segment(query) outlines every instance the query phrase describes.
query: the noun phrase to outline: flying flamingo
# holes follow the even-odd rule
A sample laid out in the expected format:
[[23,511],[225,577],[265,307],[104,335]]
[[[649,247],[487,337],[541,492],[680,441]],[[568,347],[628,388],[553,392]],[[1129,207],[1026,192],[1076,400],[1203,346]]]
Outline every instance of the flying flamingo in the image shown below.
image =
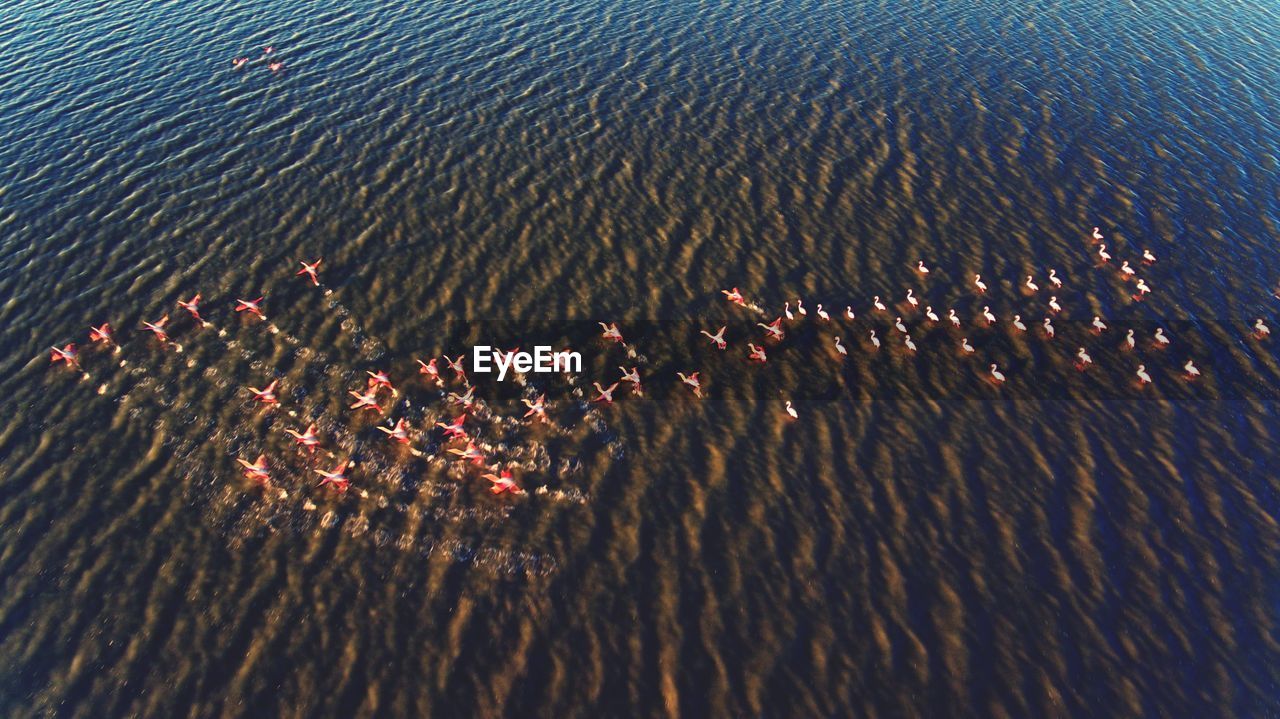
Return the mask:
[[482,475],[483,478],[488,480],[491,484],[489,489],[492,494],[499,495],[505,492],[515,495],[524,494],[524,490],[515,484],[510,470],[502,469],[499,475],[488,473]]
[[439,371],[437,367],[437,359],[433,357],[429,363],[423,363],[420,359],[415,361],[420,365],[419,373],[427,376],[434,380],[438,386],[443,386],[443,382],[439,375]]
[[112,334],[112,330],[109,323],[104,323],[98,327],[90,327],[89,337],[91,342],[98,343],[104,343],[110,345],[115,344]]
[[248,462],[241,458],[237,457],[236,461],[244,467],[243,472],[245,477],[253,480],[263,486],[269,485],[270,476],[266,461],[265,454],[260,454],[253,463]]
[[600,322],[597,323],[603,328],[602,337],[605,339],[620,343],[624,342],[623,338],[615,323],[607,324]]
[[317,486],[333,485],[336,490],[340,493],[345,493],[349,486],[349,479],[346,477],[345,472],[349,464],[349,460],[341,463],[330,471],[316,469],[312,471],[323,477]]
[[473,442],[468,442],[466,450],[460,450],[453,448],[446,450],[450,453],[455,455],[461,460],[469,460],[476,465],[482,465],[485,458],[483,452],[477,448]]
[[171,341],[164,328],[170,317],[166,314],[158,321],[154,323],[144,321],[142,324],[147,331],[151,331],[161,343],[165,343]]
[[719,350],[726,350],[726,343],[723,337],[727,326],[722,326],[714,335],[704,330],[700,330],[701,334],[705,335]]
[[620,381],[629,382],[632,386],[632,391],[636,394],[642,396],[641,382],[640,377],[638,372],[638,368],[633,368],[629,370],[627,368],[618,366],[622,374]]
[[451,392],[448,396],[453,402],[460,405],[466,409],[470,409],[474,402],[474,397],[475,387],[471,385],[464,394],[460,395]]
[[265,297],[260,297],[254,300],[248,301],[239,298],[233,311],[240,312],[248,312],[256,316],[260,319],[265,320],[265,315],[261,312],[260,304]]
[[819,318],[825,321],[829,321],[830,319],[829,313],[823,309],[823,306],[820,302],[817,306],[816,314]]
[[788,415],[793,419],[798,419],[798,415],[797,411],[793,408],[791,400],[785,401],[785,410]]
[[319,286],[317,271],[324,258],[319,258],[312,263],[308,263],[304,261],[300,261],[301,268],[294,276],[300,276],[305,275],[310,278],[314,286]]
[[409,444],[409,438],[404,423],[404,419],[400,418],[396,423],[393,428],[377,427],[377,429],[385,433],[392,440],[402,444]]
[[394,387],[389,379],[388,375],[383,371],[374,372],[372,371],[365,371],[369,378],[368,382],[370,387],[374,389],[384,387],[389,389],[393,397],[398,396],[398,392]]
[[[547,419],[545,412],[545,394],[541,394],[536,400],[522,399],[522,402],[529,410],[523,415],[525,419],[532,416],[545,422]],[[459,418],[459,427],[465,418],[465,414]],[[447,428],[450,425],[441,425]],[[448,428],[445,433],[449,433]]]
[[[444,433],[447,438],[467,438],[467,433],[464,428],[464,424],[467,414],[464,412],[449,423],[437,422],[436,426],[444,428]],[[536,404],[525,403],[532,409],[525,416],[536,413],[540,416],[544,416],[542,408],[545,396],[539,398]]]
[[350,395],[356,398],[356,401],[348,407],[353,410],[366,409],[375,411],[381,415],[383,411],[377,403],[377,397],[371,392],[363,394],[356,391],[349,391]]
[[720,290],[726,296],[727,300],[739,306],[746,306],[746,302],[737,287],[735,287],[731,290]]
[[696,371],[687,376],[680,372],[676,372],[682,382],[690,387],[695,396],[702,398],[701,387],[699,377],[699,372]]
[[748,361],[757,361],[764,364],[767,360],[766,354],[764,348],[755,345],[749,342],[748,344],[749,352]]
[[757,323],[757,325],[765,329],[769,336],[774,339],[780,340],[784,337],[784,333],[781,327],[781,318],[779,318],[768,324],[761,323]]
[[69,367],[78,367],[78,352],[74,343],[69,343],[62,348],[51,347],[51,363],[65,362]]
[[279,380],[272,380],[272,382],[262,389],[255,388],[251,386],[247,388],[255,395],[255,400],[264,404],[278,404],[278,400],[275,391]]
[[465,383],[467,380],[466,374],[462,364],[466,354],[461,354],[455,359],[450,359],[447,355],[443,355],[443,359],[445,360],[447,365],[455,374],[455,378],[460,380]]
[[315,424],[309,424],[305,431],[301,433],[291,429],[285,429],[285,432],[291,435],[297,443],[307,448],[309,453],[314,453],[316,447],[320,444],[320,440],[315,434]]
[[202,326],[208,326],[208,324],[199,313],[199,304],[201,300],[201,294],[197,293],[189,300],[185,301],[179,300],[177,304],[191,315],[194,320]]
[[988,288],[986,284],[982,281],[980,274],[975,274],[974,279],[974,284],[977,289],[979,293],[985,294]]
[[996,364],[990,364],[990,374],[993,381],[998,384],[1005,382],[1006,378],[999,370]]
[[613,403],[612,395],[613,391],[617,388],[619,383],[615,382],[606,389],[601,387],[601,385],[597,382],[593,382],[593,386],[599,394],[593,401],[609,404]]

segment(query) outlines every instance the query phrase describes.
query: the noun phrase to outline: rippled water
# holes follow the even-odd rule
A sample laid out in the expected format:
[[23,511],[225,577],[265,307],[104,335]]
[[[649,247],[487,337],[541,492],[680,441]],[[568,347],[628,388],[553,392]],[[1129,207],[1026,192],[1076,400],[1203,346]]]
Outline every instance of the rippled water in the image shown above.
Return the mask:
[[[693,2],[149,3],[20,1],[0,7],[0,387],[0,712],[2,716],[438,715],[895,716],[1263,715],[1279,712],[1277,588],[1280,345],[1248,335],[1259,316],[1280,331],[1279,12],[1272,2],[1028,3]],[[495,401],[471,421],[530,493],[493,498],[476,472],[449,461],[434,421],[455,416],[412,359],[461,352],[482,337],[507,348],[527,330],[577,342],[600,320],[618,322],[640,354],[582,339],[587,377],[531,381],[551,399],[551,425],[529,428],[514,389],[480,385]],[[860,314],[839,326],[852,357],[840,370],[811,314],[754,380],[740,358],[752,327],[797,298]],[[403,386],[393,413],[413,426],[414,444],[399,449],[345,406],[367,370],[381,367]],[[1046,295],[1019,291],[1051,266],[1064,278],[1061,343],[1007,329],[1013,312],[1039,323]],[[870,302],[878,294],[919,328],[920,353],[872,352]],[[1155,291],[1140,303],[1113,267],[1099,268],[1088,229],[1097,225],[1119,263],[1151,248],[1160,261],[1138,269]],[[591,380],[612,381],[623,362],[654,378],[650,400],[588,406]],[[928,329],[901,299],[909,286],[935,308],[958,308],[965,330]],[[251,487],[234,461],[267,453],[284,498]],[[315,488],[310,470],[354,457],[347,496]],[[168,312],[180,352],[166,351],[135,328]],[[80,342],[84,374],[49,366],[48,345]],[[309,458],[283,432],[316,421],[327,449]],[[242,387],[280,378],[282,408],[258,410]],[[691,401],[672,376],[698,366],[709,380],[709,401]],[[118,329],[121,353],[87,347],[87,327],[108,320]],[[732,361],[695,333],[734,323]],[[768,313],[734,313],[717,290],[735,285]],[[234,298],[266,295],[267,323],[232,313]],[[174,303],[199,290],[211,328],[198,328]],[[292,276],[299,260],[323,255],[322,290]],[[1076,339],[1088,343],[1099,368],[1081,376],[1070,367]],[[1011,375],[1004,389],[984,382],[987,356]],[[1142,346],[1126,354],[1117,328],[1138,327]],[[1207,374],[1194,386],[1179,378],[1188,357]],[[1166,326],[1175,345],[1156,351],[1147,335]],[[1155,375],[1155,387],[1132,386],[1139,360]],[[985,303],[1003,319],[995,329],[974,322]],[[1088,334],[1093,314],[1116,324],[1108,335]],[[974,359],[955,351],[961,333],[979,345]],[[781,413],[785,396],[798,400],[799,422]],[[974,272],[992,288],[974,297]],[[263,45],[284,68],[266,69]]]

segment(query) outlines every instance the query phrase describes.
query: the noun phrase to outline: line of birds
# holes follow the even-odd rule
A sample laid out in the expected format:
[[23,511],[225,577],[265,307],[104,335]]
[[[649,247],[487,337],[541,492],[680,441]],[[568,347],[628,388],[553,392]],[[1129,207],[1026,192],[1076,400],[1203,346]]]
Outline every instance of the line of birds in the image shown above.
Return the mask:
[[[463,409],[451,422],[435,422],[447,442],[465,443],[465,447],[449,447],[446,451],[461,461],[489,469],[480,476],[489,481],[492,494],[524,494],[509,469],[497,464],[487,465],[491,458],[477,445],[467,428],[468,416],[478,401],[464,367],[465,354],[452,359],[447,355],[425,361],[417,358],[418,372],[443,390],[446,384],[437,360],[442,359],[464,391],[447,393],[448,399]],[[386,371],[367,371],[367,381],[361,389],[348,391],[354,400],[348,408],[357,413],[370,412],[385,416],[381,401],[383,391],[395,398],[400,395]],[[756,323],[765,333],[759,345],[747,341],[747,361],[762,364],[768,362],[766,344],[784,339],[783,322],[809,315],[801,299],[795,299],[795,314],[789,301],[784,304],[782,315],[768,323]],[[615,400],[614,394],[624,382],[636,397],[644,394],[638,366],[619,366],[622,376],[607,387],[592,382],[597,395],[591,401],[610,406]],[[353,465],[349,458],[328,469],[312,469],[321,478],[318,485],[344,494],[351,484],[347,472]],[[264,487],[270,487],[272,472],[263,453],[252,462],[237,457],[246,477]],[[182,352],[182,347],[170,337],[166,328],[170,319],[168,313],[155,322],[142,322],[140,329],[151,333],[161,345]],[[304,431],[284,430],[310,455],[323,443],[313,422]],[[521,420],[547,422],[546,394],[521,400],[527,409]],[[79,352],[74,342],[51,348],[51,361],[79,369]],[[629,359],[637,356],[635,348],[627,344],[616,323],[599,322],[603,341],[626,348]],[[255,402],[270,406],[279,404],[279,380],[273,380],[263,388],[247,387]],[[120,349],[110,323],[90,327],[90,343]],[[266,321],[262,296],[251,300],[235,299],[234,312]],[[404,445],[411,443],[409,428],[402,417],[389,427],[377,427],[390,441]],[[177,303],[200,328],[211,326],[200,313],[202,296],[198,293]],[[697,398],[705,397],[705,388],[699,370],[687,374],[678,370],[675,377]],[[1138,302],[1152,290],[1125,260],[1119,267],[1122,279],[1136,281]],[[295,275],[304,277],[317,288],[323,258],[301,264]],[[699,330],[717,350],[728,350],[725,324],[716,331]],[[720,292],[734,305],[762,312],[735,288]],[[907,351],[918,350],[901,315],[893,321]],[[1075,355],[1075,365],[1082,372],[1095,363],[1087,350],[1080,346]],[[1096,226],[1092,234],[1103,266],[1112,259]],[[997,387],[1008,380],[997,364],[991,362],[986,376]],[[1135,374],[1141,386],[1154,382],[1145,364],[1138,364]],[[1260,340],[1270,335],[1270,328],[1258,317],[1253,326],[1253,334]],[[1172,343],[1162,328],[1156,328],[1152,341],[1165,348]],[[1202,375],[1190,358],[1182,366],[1188,380]],[[840,336],[832,336],[834,348],[841,360],[849,354]],[[919,310],[920,299],[908,288],[904,301],[912,310]],[[1047,283],[1057,290],[1064,286],[1054,269],[1048,269]],[[928,321],[939,325],[944,320],[928,305],[922,313]],[[821,303],[813,313],[820,322],[832,322],[832,317]],[[978,295],[985,295],[989,288],[978,273],[972,281]],[[1052,340],[1056,334],[1050,316],[1042,321],[1045,338]],[[985,304],[981,316],[988,327],[997,324],[997,318]],[[964,326],[953,307],[947,311],[947,320],[955,329]],[[1090,326],[1099,335],[1109,330],[1105,322],[1095,315]],[[888,308],[877,294],[871,302],[875,312],[888,313]],[[961,339],[960,349],[966,356],[976,353],[967,336]],[[1022,284],[1033,294],[1041,290],[1033,275]],[[799,416],[791,400],[785,400],[784,411],[793,420]],[[1136,343],[1133,329],[1128,330],[1123,346],[1134,350]],[[1011,324],[1022,333],[1030,331],[1017,313]],[[932,272],[921,259],[914,268],[923,278]],[[868,334],[873,348],[880,349],[881,341],[873,327]],[[1048,302],[1052,314],[1062,311],[1055,294]],[[1151,266],[1157,261],[1153,254],[1144,249],[1142,262]],[[844,318],[851,321],[858,317],[851,306],[844,307]]]
[[[232,59],[233,69],[241,69],[252,61],[248,56],[238,56]],[[284,68],[284,63],[280,61],[266,61],[266,67],[272,72],[278,72]],[[274,53],[274,47],[267,46],[262,49],[262,53],[258,60],[265,60]]]

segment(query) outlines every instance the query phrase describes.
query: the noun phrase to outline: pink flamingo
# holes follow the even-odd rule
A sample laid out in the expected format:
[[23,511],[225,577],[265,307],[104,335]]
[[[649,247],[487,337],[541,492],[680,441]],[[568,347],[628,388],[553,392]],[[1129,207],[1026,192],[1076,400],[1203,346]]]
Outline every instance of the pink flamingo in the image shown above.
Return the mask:
[[304,261],[300,261],[301,268],[294,276],[300,276],[305,275],[310,278],[314,286],[319,286],[318,277],[318,269],[324,258],[320,258],[311,263],[308,263]]

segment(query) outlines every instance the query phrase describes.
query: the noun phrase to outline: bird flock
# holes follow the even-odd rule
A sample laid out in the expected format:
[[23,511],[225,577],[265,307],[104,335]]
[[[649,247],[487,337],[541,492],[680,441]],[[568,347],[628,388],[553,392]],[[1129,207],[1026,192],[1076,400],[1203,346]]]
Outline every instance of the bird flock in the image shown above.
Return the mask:
[[[520,451],[479,441],[478,422],[505,429],[554,425],[545,391],[536,393],[519,374],[516,380],[524,387],[524,415],[501,417],[479,397],[466,371],[464,354],[415,360],[417,367],[411,376],[434,388],[458,414],[421,427],[411,426],[403,416],[390,420],[404,398],[387,370],[367,370],[361,385],[347,392],[352,400],[346,407],[354,416],[369,415],[387,423],[376,427],[390,444],[407,447],[417,457],[423,453],[412,444],[431,433],[441,439],[439,446],[459,464],[472,466],[495,496],[519,496],[526,493],[512,470],[534,467],[538,464],[518,461]],[[880,351],[883,343],[894,342],[912,356],[920,351],[911,332],[949,324],[961,336],[957,348],[962,357],[979,355],[967,334],[992,328],[1002,321],[985,303],[979,317],[966,323],[952,306],[943,317],[907,287],[893,320],[894,335],[881,338],[874,327],[865,328],[871,352]],[[817,304],[812,321],[801,297],[784,303],[781,314],[771,321],[754,323],[762,333],[745,341],[745,359],[752,364],[765,365],[774,346],[786,337],[788,325],[803,321],[817,322],[822,327],[852,326],[859,317],[850,304],[834,318],[823,304]],[[1052,319],[1064,310],[1056,294],[1064,288],[1064,281],[1052,267],[1041,283],[1031,274],[1021,284],[1027,297],[1044,300],[1046,314],[1033,330],[1018,313],[1008,323],[1017,332],[1052,343],[1057,335]],[[618,392],[644,397],[639,365],[618,366],[621,376],[606,387],[594,380],[594,404],[607,407],[622,398]],[[343,495],[351,488],[352,459],[335,460],[328,468],[312,464],[310,471],[320,478],[315,487]],[[276,472],[265,451],[252,458],[236,457],[245,477],[259,487],[276,490],[281,498],[289,493],[275,486]],[[328,443],[312,421],[304,428],[283,429],[308,459]],[[171,319],[167,313],[154,322],[142,322],[140,328],[165,349],[181,353],[184,348],[169,335]],[[279,378],[262,385],[243,388],[254,404],[271,409],[283,404]],[[267,321],[264,296],[235,300],[234,312],[250,322],[267,323],[273,333],[280,331]],[[616,323],[598,322],[605,346],[621,346],[629,360],[645,361],[633,345],[628,344]],[[1114,271],[1133,290],[1132,299],[1140,302],[1153,290],[1126,259]],[[697,368],[675,372],[675,378],[696,398],[707,397],[711,391]],[[89,345],[121,352],[113,327],[107,322],[89,328]],[[51,362],[80,370],[80,350],[74,342],[51,348]],[[176,302],[198,330],[213,327],[201,314],[201,294]],[[1091,232],[1099,272],[1115,267],[1099,227]],[[302,263],[294,275],[323,290],[320,278],[322,259]],[[720,291],[730,304],[761,314],[766,312],[735,288]],[[698,330],[716,350],[728,352],[727,324],[714,331]],[[997,387],[1010,380],[997,362],[981,362],[987,381]],[[1088,348],[1080,346],[1069,352],[1077,370],[1087,372],[1095,362]],[[1155,383],[1146,361],[1135,361],[1131,371],[1140,387]],[[1095,342],[1102,342],[1111,330],[1099,315],[1089,323]],[[1150,340],[1153,347],[1163,350],[1174,344],[1163,328],[1157,326]],[[1203,374],[1189,356],[1181,365],[1183,379],[1193,382]],[[839,334],[829,337],[838,362],[844,362],[850,351]],[[1250,329],[1257,340],[1269,338],[1270,329],[1262,318],[1257,318]],[[1130,328],[1117,345],[1126,352],[1138,349],[1135,331]],[[986,298],[991,289],[976,272],[971,283],[978,298]],[[889,308],[878,294],[872,299],[870,312],[888,318]],[[934,272],[920,259],[914,269],[922,281]],[[564,372],[575,397],[584,396],[572,372]],[[800,418],[792,401],[787,399],[782,410],[790,420]],[[1149,268],[1158,262],[1149,250],[1142,251],[1140,263]]]

